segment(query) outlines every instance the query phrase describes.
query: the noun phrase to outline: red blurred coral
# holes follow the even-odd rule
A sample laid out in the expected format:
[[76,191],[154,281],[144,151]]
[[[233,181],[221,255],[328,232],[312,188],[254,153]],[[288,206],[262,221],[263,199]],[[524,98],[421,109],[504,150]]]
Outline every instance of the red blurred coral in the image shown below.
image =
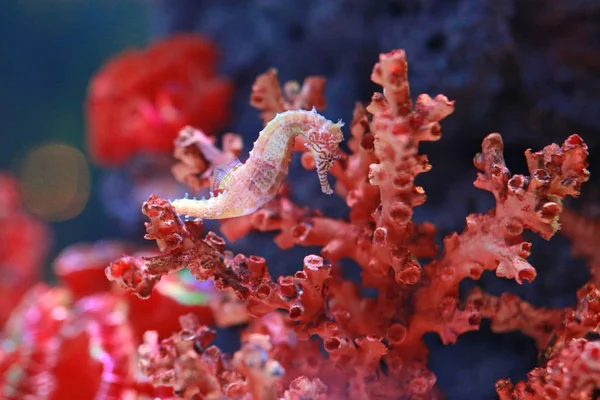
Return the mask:
[[41,274],[42,267],[48,252],[51,240],[49,228],[41,221],[30,215],[21,208],[21,199],[17,180],[6,174],[0,174],[0,277],[0,328],[4,324],[10,314],[20,301],[22,297],[39,278]]
[[104,276],[104,270],[107,264],[124,253],[134,251],[132,247],[116,241],[103,241],[91,244],[81,243],[73,245],[67,248],[60,253],[54,262],[54,271],[64,285],[70,289],[71,295],[76,299],[80,299],[98,293],[109,291],[111,287],[110,283],[104,279],[100,279]]
[[561,233],[572,241],[572,256],[584,258],[587,262],[592,276],[592,282],[598,287],[600,287],[600,219],[588,217],[578,214],[571,210],[565,209],[560,217]]
[[125,251],[132,251],[134,247],[115,242],[104,241],[93,244],[78,244],[61,251],[54,264],[55,271],[65,286],[52,289],[40,284],[33,288],[14,311],[3,332],[3,350],[0,354],[0,370],[4,378],[1,383],[2,399],[20,399],[27,395],[52,399],[76,398],[80,399],[107,398],[135,398],[139,395],[169,398],[170,388],[154,388],[147,380],[141,379],[136,371],[137,358],[136,349],[141,342],[144,331],[157,328],[161,335],[170,335],[179,328],[179,316],[193,312],[203,324],[214,324],[213,312],[209,302],[220,297],[207,288],[202,289],[182,276],[172,275],[158,283],[152,300],[145,302],[113,286],[104,277],[106,265]]
[[56,273],[64,284],[69,290],[70,296],[77,300],[81,300],[96,294],[111,292],[118,298],[123,299],[129,308],[127,317],[134,333],[137,338],[141,338],[145,331],[151,329],[157,329],[160,334],[170,334],[178,329],[179,323],[179,316],[191,312],[196,313],[202,323],[210,325],[214,322],[210,302],[219,299],[223,296],[215,296],[209,288],[200,288],[192,282],[188,282],[184,276],[171,275],[162,280],[157,286],[153,297],[148,301],[142,301],[137,297],[115,289],[105,277],[105,270],[107,265],[126,252],[134,251],[133,246],[113,241],[104,241],[91,244],[83,243],[71,246],[60,253],[54,264]]
[[216,75],[217,52],[213,44],[206,39],[196,36],[182,34],[155,42],[147,50],[128,50],[112,59],[99,71],[90,84],[87,102],[88,130],[88,146],[94,160],[102,165],[119,165],[137,153],[145,151],[169,153],[173,148],[173,142],[179,130],[187,125],[193,125],[211,134],[226,123],[229,117],[228,105],[232,92],[231,82]]

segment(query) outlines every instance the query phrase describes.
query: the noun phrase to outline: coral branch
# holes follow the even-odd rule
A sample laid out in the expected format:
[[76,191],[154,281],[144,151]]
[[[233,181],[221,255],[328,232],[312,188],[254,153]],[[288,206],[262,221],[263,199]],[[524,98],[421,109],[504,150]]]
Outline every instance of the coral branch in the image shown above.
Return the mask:
[[500,296],[493,296],[483,292],[481,289],[475,289],[467,296],[466,303],[473,303],[473,307],[479,311],[482,318],[491,319],[492,324],[491,327],[494,332],[501,333],[516,330],[520,330],[525,334],[535,339],[538,349],[542,350],[547,346],[555,330],[561,326],[567,310],[551,309],[543,309],[537,308],[528,303],[521,300],[516,295],[505,293]]
[[250,104],[261,112],[261,116],[265,125],[274,118],[279,113],[291,110],[311,110],[313,107],[320,111],[325,108],[325,99],[323,94],[323,90],[325,85],[325,78],[318,76],[307,77],[301,87],[296,81],[287,82],[284,86],[283,93],[278,82],[277,69],[271,69],[260,75],[254,82],[250,99]]
[[559,229],[558,220],[562,211],[562,200],[567,196],[578,197],[581,185],[589,179],[589,172],[585,169],[587,165],[587,147],[579,135],[572,135],[560,146],[553,144],[536,153],[525,152],[530,176],[516,175],[511,176],[504,162],[502,140],[498,134],[491,134],[483,141],[482,150],[474,160],[475,166],[482,171],[475,182],[475,186],[493,193],[496,199],[496,214],[498,218],[507,219],[512,216],[514,223],[530,229],[547,240]]
[[567,313],[563,323],[556,333],[554,338],[542,354],[542,365],[529,373],[527,381],[521,382],[514,386],[509,379],[503,379],[496,384],[496,389],[501,400],[526,399],[589,399],[593,398],[600,383],[600,318],[600,293],[594,285],[588,284],[578,291],[579,303],[575,309]]
[[582,215],[578,215],[569,210],[563,210],[560,221],[562,234],[570,239],[572,243],[572,254],[576,257],[582,257],[586,260],[593,278],[592,279],[595,285],[600,286],[600,220],[597,219],[587,218]]
[[[403,255],[394,257],[399,261],[392,264],[397,282],[413,284],[419,280],[420,269],[404,245],[411,229],[412,209],[424,203],[426,199],[423,188],[413,185],[417,175],[431,170],[427,157],[418,153],[418,144],[422,141],[434,141],[440,139],[440,128],[439,121],[453,112],[453,103],[444,96],[439,94],[434,100],[427,95],[419,95],[414,109],[410,100],[407,73],[407,65],[404,51],[398,50],[380,55],[380,62],[375,65],[371,79],[385,88],[383,95],[376,93],[367,109],[373,116],[370,129],[374,137],[374,154],[378,161],[370,166],[369,178],[371,184],[379,187],[381,204],[372,214],[377,226],[374,233],[374,245],[387,249],[390,254]],[[380,261],[372,263],[369,272],[381,279],[387,275],[388,264]]]
[[[252,256],[247,258],[241,255],[234,256],[223,248],[226,242],[211,232],[202,239],[199,233],[200,223],[195,221],[182,222],[177,215],[173,206],[169,202],[152,195],[143,206],[144,214],[150,217],[151,222],[146,224],[147,232],[146,238],[156,240],[162,254],[155,257],[138,258],[126,256],[112,263],[106,270],[107,277],[143,298],[148,297],[162,276],[187,268],[195,278],[201,281],[212,279],[218,289],[232,288],[240,299],[248,302],[248,309],[254,316],[261,316],[278,308],[289,309],[290,317],[304,327],[325,311],[322,293],[329,275],[329,267],[323,265],[323,260],[316,256],[306,256],[304,271],[297,272],[294,277],[280,278],[280,285],[273,283],[265,266],[264,259]],[[299,286],[304,290],[296,290]]]
[[178,161],[172,168],[171,171],[176,180],[188,186],[192,191],[196,192],[211,185],[211,181],[214,171],[215,166],[224,165],[228,164],[238,157],[243,146],[241,138],[237,135],[229,133],[223,136],[223,151],[214,146],[214,139],[206,136],[204,132],[188,126],[182,129],[175,141],[175,147],[173,155]]
[[[468,215],[466,230],[461,234],[452,234],[444,239],[444,256],[425,267],[426,283],[415,294],[415,313],[409,329],[410,340],[418,340],[425,331],[436,331],[445,343],[452,343],[460,333],[478,328],[480,316],[476,310],[470,308],[463,310],[457,309],[458,285],[464,278],[478,279],[484,270],[495,270],[497,276],[515,279],[519,284],[524,280],[532,281],[537,272],[526,260],[530,253],[531,244],[523,240],[522,234],[524,229],[529,228],[548,240],[558,229],[558,219],[562,210],[562,200],[567,194],[577,196],[580,185],[588,179],[587,162],[582,156],[587,154],[585,145],[577,135],[568,138],[561,147],[552,145],[537,153],[526,153],[529,163],[531,176],[515,175],[511,177],[502,155],[502,142],[499,134],[491,134],[483,141],[482,150],[474,159],[475,166],[482,171],[475,182],[475,186],[492,192],[496,198],[496,208],[484,215]],[[536,165],[530,160],[539,160]]]

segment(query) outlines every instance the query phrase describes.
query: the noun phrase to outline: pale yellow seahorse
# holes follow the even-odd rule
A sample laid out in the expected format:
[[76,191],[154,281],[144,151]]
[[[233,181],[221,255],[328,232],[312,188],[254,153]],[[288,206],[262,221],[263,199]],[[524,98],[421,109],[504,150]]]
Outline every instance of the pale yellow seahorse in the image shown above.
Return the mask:
[[313,153],[322,193],[330,194],[334,193],[327,180],[327,174],[337,157],[339,143],[344,139],[341,130],[343,122],[334,123],[321,116],[313,107],[313,111],[299,110],[287,111],[276,115],[261,131],[246,162],[242,164],[238,160],[223,167],[218,167],[215,171],[212,187],[217,194],[207,199],[178,199],[170,202],[179,214],[202,219],[217,219],[237,217],[253,213],[276,195],[287,174],[293,151],[295,136],[303,135],[306,147]]

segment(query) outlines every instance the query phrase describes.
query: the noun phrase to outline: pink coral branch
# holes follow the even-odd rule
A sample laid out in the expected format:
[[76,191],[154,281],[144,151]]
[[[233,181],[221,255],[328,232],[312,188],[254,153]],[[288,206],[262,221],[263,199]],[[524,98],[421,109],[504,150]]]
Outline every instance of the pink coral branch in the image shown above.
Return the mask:
[[318,76],[312,76],[305,79],[302,87],[295,81],[287,82],[284,86],[283,93],[278,81],[277,69],[271,69],[258,77],[253,84],[250,104],[261,112],[261,116],[265,125],[275,117],[279,113],[291,110],[311,110],[313,107],[320,111],[325,108],[325,99],[323,95],[323,90],[325,83],[325,78]]
[[572,241],[572,255],[578,257],[582,257],[586,260],[593,278],[593,282],[597,285],[600,285],[600,219],[587,218],[568,209],[563,211],[560,219],[561,233]]
[[[162,276],[187,267],[195,278],[202,281],[212,279],[217,289],[231,288],[246,305],[249,314],[255,318],[264,316],[278,309],[285,309],[298,339],[305,340],[315,334],[323,338],[327,349],[341,365],[348,365],[348,359],[365,367],[355,371],[356,384],[378,367],[378,360],[388,352],[382,337],[375,332],[386,335],[386,319],[375,326],[369,326],[369,315],[373,310],[362,305],[357,308],[344,310],[346,306],[338,279],[332,275],[331,268],[323,263],[323,258],[316,256],[306,256],[303,271],[296,272],[293,276],[281,277],[274,283],[269,276],[264,259],[257,257],[234,256],[225,250],[224,241],[211,232],[203,238],[198,234],[199,222],[190,221],[182,222],[167,201],[151,196],[144,205],[143,211],[152,220],[147,225],[147,238],[156,240],[162,254],[156,257],[134,258],[135,262],[129,262],[142,282],[156,282]],[[115,269],[121,271],[125,257],[108,266],[107,277],[140,296],[147,296],[148,292],[141,292],[139,282],[120,279],[115,273]],[[391,297],[389,293],[381,293],[381,303],[376,306],[391,319],[400,299]],[[409,384],[414,385],[425,373],[425,366],[409,367],[397,371],[398,376],[410,375]],[[351,390],[363,393],[371,393],[375,388],[358,386]],[[398,341],[398,326],[388,332]],[[344,316],[353,311],[359,312],[350,320]],[[351,327],[354,319],[364,321],[359,326]],[[428,378],[426,387],[431,388],[435,380]],[[397,393],[402,393],[403,389],[389,383],[389,387],[396,387]]]
[[214,144],[214,139],[207,136],[201,131],[188,126],[182,129],[175,141],[175,145],[173,155],[178,161],[171,169],[172,173],[176,180],[188,186],[192,191],[197,192],[203,189],[211,186],[211,181],[215,166],[226,165],[239,156],[243,146],[241,138],[237,135],[229,133],[223,136],[223,150],[218,149]]
[[[466,278],[478,279],[484,270],[495,270],[499,277],[514,278],[519,284],[524,280],[534,280],[536,271],[526,260],[530,252],[531,244],[522,240],[523,229],[528,228],[548,239],[558,228],[557,220],[562,210],[562,198],[569,193],[578,194],[564,189],[565,183],[556,188],[557,174],[563,173],[570,178],[566,185],[571,188],[578,187],[588,179],[587,162],[578,156],[587,149],[578,136],[570,136],[562,146],[548,146],[541,152],[535,153],[527,158],[539,158],[543,154],[547,162],[536,165],[539,169],[531,170],[531,177],[515,175],[511,178],[502,155],[502,142],[499,135],[491,134],[483,141],[482,150],[474,159],[475,166],[484,172],[478,175],[475,186],[491,191],[496,196],[497,208],[484,215],[468,215],[466,230],[461,234],[452,234],[444,239],[444,253],[442,258],[425,267],[426,283],[415,294],[415,312],[409,330],[410,340],[417,340],[427,331],[436,331],[445,343],[452,343],[460,333],[478,328],[480,315],[476,309],[457,310],[458,284]],[[575,156],[581,164],[570,163]]]
[[[426,198],[423,188],[413,184],[417,175],[431,170],[426,156],[418,154],[418,144],[422,141],[432,141],[440,139],[440,128],[439,121],[453,112],[453,103],[440,94],[433,100],[427,95],[420,95],[414,108],[410,99],[408,82],[406,57],[404,51],[398,50],[380,56],[380,61],[375,65],[371,79],[385,88],[383,95],[376,93],[367,109],[373,116],[370,129],[374,136],[374,154],[378,161],[370,166],[369,178],[371,184],[379,187],[381,204],[372,214],[377,226],[374,235],[375,244],[394,254],[407,254],[392,265],[398,283],[415,284],[420,278],[420,269],[404,245],[410,231],[413,208],[424,203]],[[372,273],[378,276],[385,276],[388,263],[380,261],[371,266]]]
[[491,319],[492,324],[491,328],[493,332],[500,333],[518,330],[531,337],[536,340],[537,348],[541,350],[547,346],[555,330],[560,327],[568,309],[553,309],[537,308],[530,304],[521,300],[516,295],[505,293],[500,296],[493,296],[484,292],[478,288],[470,292],[466,300],[467,303],[473,303],[474,308],[479,310],[482,318]]

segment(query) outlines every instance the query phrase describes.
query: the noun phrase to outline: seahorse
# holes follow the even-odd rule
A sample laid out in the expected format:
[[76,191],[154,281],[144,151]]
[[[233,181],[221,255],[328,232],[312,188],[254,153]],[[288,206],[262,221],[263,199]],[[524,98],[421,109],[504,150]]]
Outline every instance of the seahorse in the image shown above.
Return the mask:
[[303,134],[306,147],[312,152],[322,192],[326,194],[334,193],[327,180],[327,175],[338,155],[338,147],[343,138],[341,129],[344,124],[340,121],[334,123],[321,115],[313,107],[313,110],[292,110],[277,114],[263,129],[255,142],[247,160],[243,164],[237,160],[225,166],[216,168],[213,176],[211,197],[206,199],[192,199],[186,198],[170,201],[179,214],[202,219],[219,219],[237,217],[253,213],[275,196],[287,175],[292,156],[295,137]]

